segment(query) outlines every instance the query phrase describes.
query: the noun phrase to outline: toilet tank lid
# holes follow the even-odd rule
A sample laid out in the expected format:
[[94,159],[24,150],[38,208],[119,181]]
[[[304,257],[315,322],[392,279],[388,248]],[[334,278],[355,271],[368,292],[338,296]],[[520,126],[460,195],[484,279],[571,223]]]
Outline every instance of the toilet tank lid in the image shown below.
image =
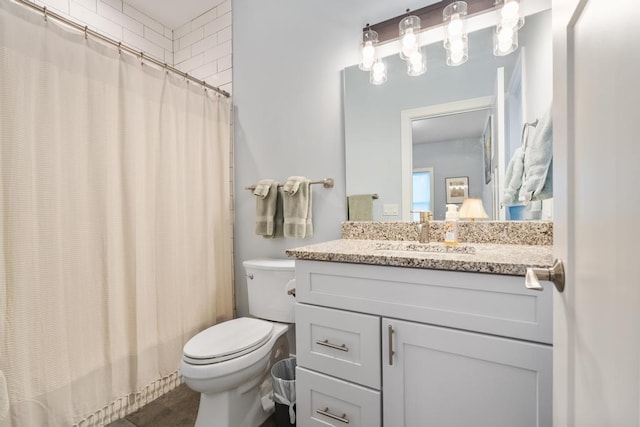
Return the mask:
[[247,260],[242,263],[245,268],[251,268],[263,270],[289,270],[293,271],[295,266],[295,259],[256,259],[252,260]]

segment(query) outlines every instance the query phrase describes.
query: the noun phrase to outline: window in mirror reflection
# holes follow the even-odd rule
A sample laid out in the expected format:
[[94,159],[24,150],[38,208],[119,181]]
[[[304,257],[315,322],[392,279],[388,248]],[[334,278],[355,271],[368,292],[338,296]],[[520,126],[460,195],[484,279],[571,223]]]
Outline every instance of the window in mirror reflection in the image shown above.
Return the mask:
[[413,174],[413,191],[412,212],[412,220],[417,221],[419,220],[419,211],[429,211],[433,212],[432,206],[433,194],[433,168],[420,168],[418,169],[414,169]]

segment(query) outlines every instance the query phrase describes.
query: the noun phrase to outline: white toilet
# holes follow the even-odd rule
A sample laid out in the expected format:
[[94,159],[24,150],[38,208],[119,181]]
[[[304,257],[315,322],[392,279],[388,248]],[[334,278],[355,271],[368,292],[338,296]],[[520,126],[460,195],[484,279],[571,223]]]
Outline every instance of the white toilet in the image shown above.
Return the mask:
[[293,284],[295,261],[282,259],[259,259],[242,262],[246,272],[250,314],[258,318],[238,318],[215,325],[199,333],[188,341],[184,347],[180,370],[187,386],[201,393],[199,408],[195,427],[259,427],[274,410],[264,410],[261,400],[261,389],[265,380],[270,377],[271,366],[277,361],[289,356],[287,332],[294,321],[294,297],[286,292]]

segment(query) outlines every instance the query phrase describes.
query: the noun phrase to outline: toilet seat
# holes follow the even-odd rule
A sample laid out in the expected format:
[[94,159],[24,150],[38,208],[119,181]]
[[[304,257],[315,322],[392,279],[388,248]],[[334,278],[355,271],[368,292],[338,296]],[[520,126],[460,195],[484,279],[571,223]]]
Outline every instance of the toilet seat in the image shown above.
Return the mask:
[[274,325],[270,322],[252,318],[242,317],[215,325],[197,334],[186,343],[183,350],[183,358],[185,362],[197,365],[204,365],[217,363],[235,358],[251,352],[265,344],[272,336]]

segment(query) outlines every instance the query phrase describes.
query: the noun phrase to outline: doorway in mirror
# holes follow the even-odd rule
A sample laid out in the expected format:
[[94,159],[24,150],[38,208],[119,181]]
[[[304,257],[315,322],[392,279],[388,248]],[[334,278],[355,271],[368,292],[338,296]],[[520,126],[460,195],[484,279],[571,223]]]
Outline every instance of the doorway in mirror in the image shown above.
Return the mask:
[[434,212],[433,200],[434,196],[434,172],[432,167],[426,167],[422,168],[415,168],[413,171],[413,176],[412,213],[412,221],[419,221],[419,212],[423,211]]

